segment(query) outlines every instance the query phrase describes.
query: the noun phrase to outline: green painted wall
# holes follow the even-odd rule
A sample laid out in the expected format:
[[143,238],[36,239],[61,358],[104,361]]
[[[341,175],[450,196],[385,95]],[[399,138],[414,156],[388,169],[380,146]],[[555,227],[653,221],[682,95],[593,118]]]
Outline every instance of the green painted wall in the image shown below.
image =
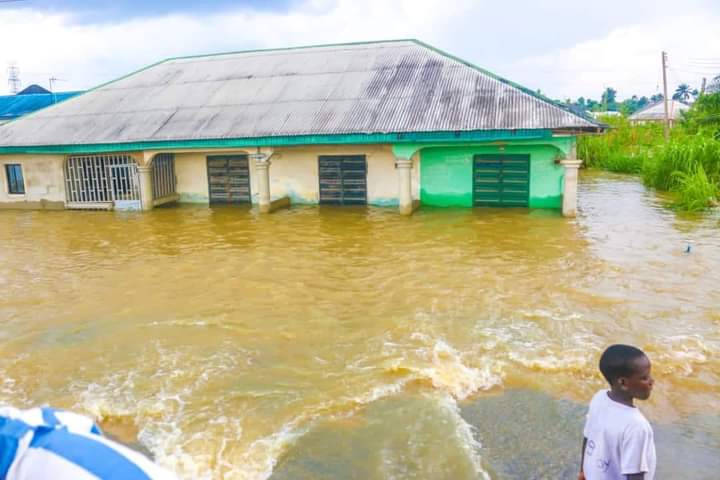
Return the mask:
[[563,152],[567,139],[551,140],[541,144],[493,145],[433,147],[420,150],[420,198],[422,204],[434,206],[455,206],[472,207],[472,181],[473,155],[478,154],[530,154],[530,192],[529,207],[534,208],[547,208],[560,209],[562,204],[562,190],[564,167],[555,163],[556,159],[565,157]]

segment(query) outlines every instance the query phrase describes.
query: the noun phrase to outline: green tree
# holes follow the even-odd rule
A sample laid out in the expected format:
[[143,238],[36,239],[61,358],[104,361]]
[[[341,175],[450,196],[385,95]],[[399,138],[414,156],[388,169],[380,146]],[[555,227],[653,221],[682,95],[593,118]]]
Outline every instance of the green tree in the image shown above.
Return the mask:
[[674,100],[678,100],[687,103],[692,95],[692,90],[690,86],[686,83],[682,83],[676,88],[675,92],[672,97]]
[[693,104],[687,112],[684,112],[682,124],[689,133],[699,133],[713,136],[720,137],[720,92],[703,95],[699,97]]
[[617,111],[617,104],[616,99],[617,91],[609,86],[603,93],[601,97],[601,102],[607,111]]
[[664,98],[663,94],[657,93],[659,94],[655,94],[650,97],[650,101],[653,103],[659,102],[663,100]]

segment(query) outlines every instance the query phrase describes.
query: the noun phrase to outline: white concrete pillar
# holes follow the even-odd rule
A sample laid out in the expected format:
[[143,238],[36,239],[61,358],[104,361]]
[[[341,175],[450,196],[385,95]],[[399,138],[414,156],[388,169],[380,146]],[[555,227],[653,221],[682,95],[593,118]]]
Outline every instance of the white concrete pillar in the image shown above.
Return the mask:
[[258,205],[260,213],[269,213],[271,209],[270,176],[269,177],[270,156],[264,153],[250,154],[250,156],[255,162],[255,171],[257,176],[258,192]]
[[564,178],[562,209],[562,214],[566,217],[573,217],[576,215],[577,205],[578,170],[582,162],[571,155],[567,159],[560,162],[565,167]]
[[403,215],[411,215],[414,209],[412,195],[412,179],[411,175],[412,163],[412,159],[396,158],[396,167],[398,172],[399,192],[399,212]]
[[139,179],[141,202],[141,207],[143,211],[151,210],[154,206],[153,193],[153,180],[152,167],[146,165],[137,167]]

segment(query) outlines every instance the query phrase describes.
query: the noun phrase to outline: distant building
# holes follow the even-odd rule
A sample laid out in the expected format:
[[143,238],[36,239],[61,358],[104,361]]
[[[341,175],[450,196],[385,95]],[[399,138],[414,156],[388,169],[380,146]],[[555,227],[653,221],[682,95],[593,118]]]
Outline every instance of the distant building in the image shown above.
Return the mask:
[[45,107],[64,101],[80,93],[76,91],[72,92],[62,92],[52,93],[40,86],[33,84],[16,94],[12,95],[0,96],[0,124],[4,123]]
[[48,94],[52,93],[52,92],[36,84],[32,84],[21,91],[17,93],[17,95],[40,94]]
[[[650,105],[636,112],[628,118],[632,124],[640,124],[648,122],[662,122],[665,118],[664,101],[660,99],[660,101]],[[681,113],[688,110],[689,106],[677,100],[668,100],[668,115],[671,127],[677,120],[681,119]]]
[[603,117],[614,117],[621,116],[621,112],[617,111],[592,111],[594,112],[590,112],[590,114],[593,118],[597,119]]

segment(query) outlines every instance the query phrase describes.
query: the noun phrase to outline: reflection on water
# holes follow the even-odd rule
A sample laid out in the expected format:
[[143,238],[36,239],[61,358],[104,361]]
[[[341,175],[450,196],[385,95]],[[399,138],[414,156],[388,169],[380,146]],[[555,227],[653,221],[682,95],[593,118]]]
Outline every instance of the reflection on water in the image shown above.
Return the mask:
[[[326,466],[328,472],[359,472],[358,478],[401,478],[414,475],[437,478],[479,478],[498,469],[492,461],[494,438],[481,438],[479,448],[458,408],[517,387],[584,404],[602,384],[594,366],[601,349],[610,342],[632,342],[649,351],[659,384],[645,410],[654,423],[681,425],[690,417],[720,410],[720,359],[720,230],[717,216],[679,218],[633,178],[586,174],[581,181],[580,216],[573,221],[545,211],[423,209],[408,219],[389,209],[299,207],[262,217],[247,209],[190,207],[162,208],[146,213],[0,211],[0,400],[21,406],[48,403],[101,416],[107,429],[152,451],[158,461],[190,478],[267,478],[278,465],[276,475],[307,473],[314,449],[341,443],[333,422],[340,422],[354,448]],[[397,427],[380,443],[380,425]],[[496,427],[515,419],[496,417]],[[507,448],[523,449],[520,438]]]

